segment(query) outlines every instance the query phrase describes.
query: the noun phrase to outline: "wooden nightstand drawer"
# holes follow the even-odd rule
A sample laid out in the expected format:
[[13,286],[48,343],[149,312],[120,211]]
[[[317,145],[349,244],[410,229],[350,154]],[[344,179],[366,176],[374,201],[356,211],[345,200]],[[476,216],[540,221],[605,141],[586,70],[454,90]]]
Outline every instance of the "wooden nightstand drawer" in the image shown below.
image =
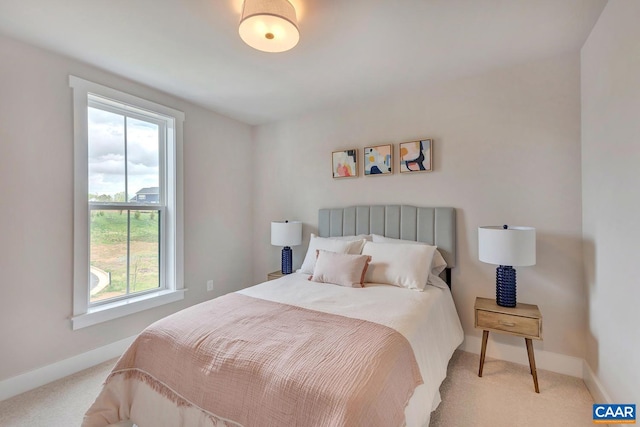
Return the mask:
[[476,326],[479,328],[497,330],[533,338],[539,338],[540,325],[539,324],[539,319],[518,316],[480,310],[476,310]]
[[481,329],[507,333],[526,338],[542,340],[542,316],[537,306],[530,304],[519,303],[514,307],[510,308],[497,305],[494,299],[483,298],[477,297],[475,307],[475,327]]
[[284,276],[284,274],[279,270],[269,273],[268,274],[267,279],[268,281],[277,279]]

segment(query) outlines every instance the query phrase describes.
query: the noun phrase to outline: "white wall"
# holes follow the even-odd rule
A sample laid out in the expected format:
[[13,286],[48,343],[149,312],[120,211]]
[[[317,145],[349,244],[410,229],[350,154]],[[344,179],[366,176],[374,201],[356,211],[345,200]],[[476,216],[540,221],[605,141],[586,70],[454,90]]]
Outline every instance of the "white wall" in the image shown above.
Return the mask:
[[[584,358],[585,297],[583,285],[581,235],[580,132],[580,64],[578,53],[494,71],[487,74],[374,100],[362,105],[319,112],[293,120],[257,127],[255,131],[255,210],[254,281],[265,280],[267,272],[279,269],[279,248],[269,246],[269,224],[271,220],[289,218],[303,221],[306,236],[316,229],[318,208],[366,204],[402,203],[423,206],[454,206],[458,214],[458,265],[453,272],[453,294],[466,334],[479,336],[473,327],[473,305],[476,296],[495,296],[495,267],[477,260],[477,226],[492,224],[530,225],[537,228],[537,266],[518,268],[518,301],[539,304],[544,318],[544,341],[536,343],[536,348]],[[397,174],[387,177],[363,177],[339,180],[331,178],[331,151],[339,149],[362,148],[368,145],[394,143],[397,164],[398,143],[418,138],[435,138],[434,172],[414,175]],[[524,347],[523,339],[494,334],[492,340]],[[306,245],[294,248],[294,264],[299,266],[306,250]]]
[[[250,127],[188,103],[77,62],[0,36],[0,380],[74,356],[136,334],[152,322],[182,308],[245,286],[251,282],[251,255],[248,250],[252,242],[251,175],[246,166],[252,158]],[[189,289],[184,300],[106,323],[75,331],[71,330],[69,318],[72,312],[73,150],[72,92],[68,85],[69,73],[184,111],[186,115],[184,131],[184,226],[185,286]],[[206,279],[214,279],[216,291],[205,292]]]
[[640,29],[640,2],[610,0],[581,51],[582,91],[582,156],[584,257],[588,299],[587,361],[615,403],[640,403],[640,292],[640,280],[638,275],[640,192],[637,187],[640,182]]

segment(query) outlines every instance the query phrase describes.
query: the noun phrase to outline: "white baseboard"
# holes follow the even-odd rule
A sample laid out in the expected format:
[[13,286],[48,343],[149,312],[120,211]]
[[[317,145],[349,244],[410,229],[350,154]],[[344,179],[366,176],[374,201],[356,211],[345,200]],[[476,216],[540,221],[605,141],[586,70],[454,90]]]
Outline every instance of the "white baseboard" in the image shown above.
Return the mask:
[[120,356],[133,341],[136,336],[132,336],[113,343],[34,370],[2,381],[0,381],[0,401],[4,400],[22,393],[36,388],[67,376],[97,365],[108,360]]
[[[583,359],[542,350],[535,350],[534,355],[537,368],[580,378],[583,378]],[[524,338],[522,340],[522,346],[514,346],[493,341],[490,335],[487,347],[486,356],[492,358],[503,360],[528,366],[529,364]],[[480,337],[466,335],[464,341],[459,348],[460,349],[471,353],[480,354],[482,341]]]
[[606,391],[603,385],[597,376],[586,361],[584,361],[583,366],[583,379],[587,387],[594,399],[595,403],[613,404],[613,401],[610,396]]

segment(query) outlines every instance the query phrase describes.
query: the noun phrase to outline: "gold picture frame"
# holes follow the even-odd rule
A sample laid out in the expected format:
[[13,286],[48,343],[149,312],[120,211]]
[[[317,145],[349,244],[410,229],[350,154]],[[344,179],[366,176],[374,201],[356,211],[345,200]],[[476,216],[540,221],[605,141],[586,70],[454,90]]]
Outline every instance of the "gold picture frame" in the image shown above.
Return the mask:
[[433,150],[433,139],[423,139],[421,140],[399,143],[399,169],[401,173],[429,172],[433,170],[432,154]]
[[333,178],[350,178],[358,176],[358,149],[350,149],[346,150],[332,151],[332,174]]
[[363,158],[364,172],[364,176],[384,176],[393,174],[393,144],[384,144],[382,145],[372,146],[364,148],[364,154]]

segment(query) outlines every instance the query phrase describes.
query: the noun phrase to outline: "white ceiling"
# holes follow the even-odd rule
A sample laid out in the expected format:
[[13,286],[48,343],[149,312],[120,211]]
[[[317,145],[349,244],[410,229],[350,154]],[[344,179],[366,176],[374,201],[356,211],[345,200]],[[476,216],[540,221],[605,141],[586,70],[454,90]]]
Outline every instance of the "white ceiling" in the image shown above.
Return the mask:
[[291,117],[305,112],[380,96],[389,91],[399,91],[449,79],[476,74],[494,68],[579,50],[606,4],[606,0],[291,0],[299,13],[300,43],[291,51],[273,54],[257,51],[242,43],[237,30],[243,0],[0,0],[0,33],[61,53],[185,99],[250,124],[259,124]]

